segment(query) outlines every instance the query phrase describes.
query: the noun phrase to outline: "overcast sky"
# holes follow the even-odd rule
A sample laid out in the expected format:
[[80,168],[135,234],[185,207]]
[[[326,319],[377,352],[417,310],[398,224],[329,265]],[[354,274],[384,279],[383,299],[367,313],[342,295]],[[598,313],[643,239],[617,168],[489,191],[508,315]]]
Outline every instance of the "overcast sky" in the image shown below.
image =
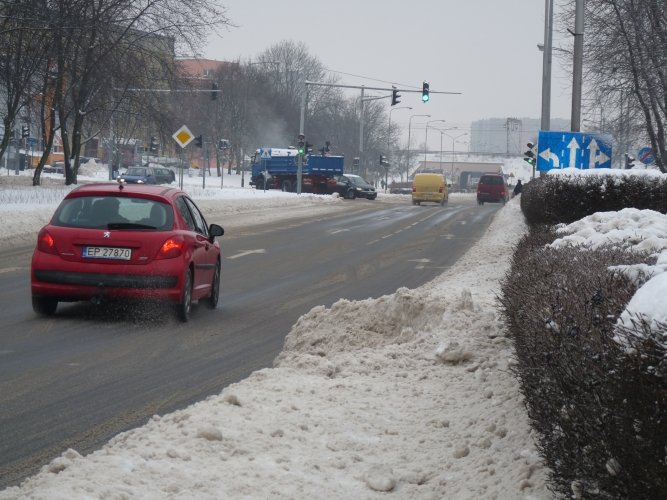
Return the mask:
[[[284,40],[302,41],[328,69],[338,72],[342,84],[421,89],[422,81],[429,80],[431,91],[461,92],[462,96],[432,94],[430,103],[423,104],[418,93],[403,93],[401,106],[412,106],[412,110],[398,110],[392,114],[392,121],[407,126],[411,114],[428,114],[432,117],[413,117],[412,127],[427,120],[445,119],[448,125],[466,128],[472,120],[495,117],[540,118],[541,105],[542,55],[537,46],[544,38],[544,0],[416,0],[410,1],[386,0],[321,2],[316,0],[284,0],[278,1],[220,0],[234,26],[220,38],[211,39],[205,57],[213,59],[249,61],[269,47]],[[554,51],[551,118],[570,118],[571,103],[570,61],[565,69]],[[564,46],[570,40],[562,40],[554,31],[554,46]]]

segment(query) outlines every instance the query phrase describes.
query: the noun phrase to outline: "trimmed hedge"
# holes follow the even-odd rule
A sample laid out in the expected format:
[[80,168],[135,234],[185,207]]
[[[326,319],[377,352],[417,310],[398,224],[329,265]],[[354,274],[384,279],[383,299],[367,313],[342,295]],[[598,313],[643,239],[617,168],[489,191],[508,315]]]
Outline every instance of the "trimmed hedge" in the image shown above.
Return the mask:
[[667,497],[667,325],[650,326],[638,319],[630,328],[619,329],[616,322],[640,285],[619,272],[610,270],[611,266],[655,263],[655,257],[608,246],[592,250],[570,247],[553,248],[546,246],[558,237],[552,224],[573,222],[598,211],[620,210],[627,207],[650,209],[666,213],[666,183],[660,179],[587,177],[576,180],[549,176],[528,182],[521,196],[521,208],[529,224],[529,231],[515,249],[510,270],[501,284],[500,305],[517,358],[513,371],[520,383],[530,421],[538,436],[538,448],[550,471],[549,486],[557,495],[566,498],[659,499]]
[[529,225],[544,224],[570,223],[597,212],[608,211],[618,211],[624,208],[651,209],[667,215],[667,179],[659,177],[649,177],[633,175],[623,176],[591,176],[571,178],[560,175],[548,175],[531,180],[524,186],[520,201],[522,211]]

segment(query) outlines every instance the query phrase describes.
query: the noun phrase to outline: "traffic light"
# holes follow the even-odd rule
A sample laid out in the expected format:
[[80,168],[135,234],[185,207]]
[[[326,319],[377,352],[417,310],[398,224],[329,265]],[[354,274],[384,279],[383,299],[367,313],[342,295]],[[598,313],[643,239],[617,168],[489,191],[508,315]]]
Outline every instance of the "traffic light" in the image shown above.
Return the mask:
[[158,152],[159,144],[155,136],[151,136],[150,138],[149,151],[152,153],[156,153]]
[[536,160],[535,155],[532,150],[527,150],[524,154],[524,161],[525,161],[531,165],[534,165]]
[[529,149],[528,150],[524,152],[524,160],[532,166],[534,166],[536,161],[536,159],[534,149],[534,145],[532,142],[528,142],[527,145]]
[[216,100],[218,96],[219,90],[218,91],[218,86],[216,82],[212,82],[211,99],[212,100]]
[[422,100],[424,103],[428,102],[430,98],[429,95],[429,85],[425,80],[423,83],[422,96]]
[[400,99],[401,95],[398,93],[398,89],[394,88],[392,92],[392,98],[391,105],[393,106],[401,102]]
[[300,134],[298,139],[297,146],[297,150],[299,155],[304,155],[306,151],[306,147],[305,136],[301,134]]
[[388,162],[386,156],[381,154],[380,157],[380,164],[381,166]]
[[203,135],[198,135],[200,136],[196,136],[194,140],[195,140],[195,145],[200,148],[204,147],[203,146]]
[[219,141],[218,148],[220,150],[224,150],[229,149],[229,144],[228,140],[224,139],[220,139]]
[[625,154],[625,169],[631,169],[636,165],[634,164],[635,158],[627,154]]
[[27,125],[23,125],[25,126],[22,126],[21,136],[22,138],[26,138],[30,136],[30,131],[28,126]]

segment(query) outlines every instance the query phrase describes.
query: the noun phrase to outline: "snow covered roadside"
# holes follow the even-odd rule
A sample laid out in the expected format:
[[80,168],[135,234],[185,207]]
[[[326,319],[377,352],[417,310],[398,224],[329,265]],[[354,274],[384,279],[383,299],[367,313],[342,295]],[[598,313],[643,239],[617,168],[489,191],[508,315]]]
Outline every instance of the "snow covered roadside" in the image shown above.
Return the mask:
[[[238,185],[238,179],[228,180],[231,185],[222,189],[213,185],[203,189],[198,185],[186,184],[185,189],[195,200],[204,213],[208,221],[221,224],[227,231],[259,224],[267,223],[277,219],[285,220],[339,212],[359,207],[333,196],[321,196],[305,194],[298,196],[273,190],[264,192],[253,189],[242,189]],[[49,221],[55,209],[65,195],[77,186],[64,186],[60,179],[43,178],[43,187],[32,188],[29,177],[0,176],[0,217],[2,224],[0,231],[0,248],[34,244],[38,230]],[[104,178],[89,177],[82,180],[87,181],[106,182]],[[380,196],[377,201],[382,201],[386,196]]]
[[517,199],[500,210],[484,238],[452,268],[437,279],[415,290],[403,289],[385,297],[354,302],[341,300],[329,309],[319,306],[298,320],[273,368],[263,369],[205,401],[162,417],[155,416],[144,426],[116,436],[105,447],[85,457],[70,449],[21,486],[0,492],[0,499],[31,498],[66,499],[101,498],[356,498],[508,498],[550,498],[516,382],[507,369],[513,357],[495,301],[500,279],[508,268],[513,246],[525,230]]

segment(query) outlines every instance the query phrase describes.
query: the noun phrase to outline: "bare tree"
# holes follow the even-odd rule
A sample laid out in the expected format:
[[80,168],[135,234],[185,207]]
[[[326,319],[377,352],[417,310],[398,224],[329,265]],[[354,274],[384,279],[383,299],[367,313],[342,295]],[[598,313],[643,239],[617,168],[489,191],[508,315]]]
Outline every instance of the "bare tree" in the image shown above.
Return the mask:
[[[630,142],[648,141],[654,153],[658,168],[663,172],[667,172],[667,149],[665,131],[667,120],[667,37],[667,4],[662,0],[588,0],[586,4],[585,69],[587,90],[591,103],[601,109],[601,121],[612,128],[621,147],[628,151]],[[567,6],[563,17],[564,25],[569,25],[572,18],[571,6]]]
[[[256,60],[265,63],[260,66],[269,80],[273,94],[272,99],[276,113],[284,120],[288,137],[293,142],[296,138],[299,128],[301,103],[306,80],[321,83],[336,83],[336,79],[327,72],[323,64],[315,57],[309,54],[306,46],[303,42],[283,41],[272,46],[260,54]],[[318,117],[336,110],[335,102],[342,100],[339,89],[328,87],[309,86],[307,98],[307,123],[309,142],[317,141],[324,142],[325,138],[318,136],[317,123]]]
[[[214,0],[151,0],[147,2],[136,2],[129,0],[44,0],[25,2],[3,2],[0,6],[0,32],[6,47],[12,47],[11,56],[3,59],[2,84],[8,96],[6,122],[11,125],[22,101],[33,93],[37,81],[40,90],[51,93],[41,101],[55,110],[56,120],[51,124],[54,114],[43,108],[44,129],[48,129],[42,165],[53,143],[53,132],[58,126],[62,137],[66,167],[66,184],[76,183],[79,157],[83,142],[108,126],[114,113],[129,103],[133,108],[127,115],[129,124],[146,123],[147,118],[165,117],[159,110],[158,91],[169,89],[173,78],[173,59],[178,50],[197,51],[209,31],[216,30],[227,23],[224,9],[218,8]],[[39,184],[39,166],[32,184]],[[36,78],[38,68],[42,76]]]
[[23,2],[0,2],[0,45],[2,49],[0,57],[0,93],[4,98],[4,114],[2,118],[5,133],[0,148],[0,160],[5,153],[10,141],[11,131],[22,108],[31,102],[40,93],[34,84],[34,77],[42,69],[48,41],[49,31],[43,29],[43,10],[39,9],[43,2],[37,1],[27,1]]

